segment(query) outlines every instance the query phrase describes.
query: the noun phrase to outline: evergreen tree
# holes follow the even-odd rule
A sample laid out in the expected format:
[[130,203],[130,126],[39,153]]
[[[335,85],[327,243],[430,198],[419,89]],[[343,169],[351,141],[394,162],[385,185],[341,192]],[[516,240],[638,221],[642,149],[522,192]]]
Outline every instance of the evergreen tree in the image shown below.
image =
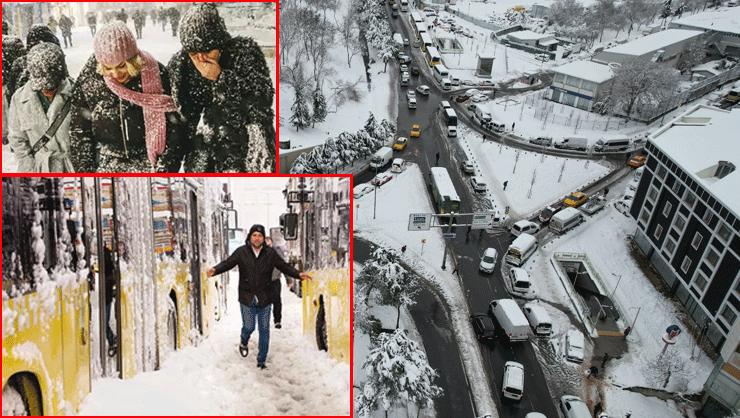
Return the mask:
[[315,127],[315,122],[322,122],[326,119],[327,113],[327,107],[326,100],[321,90],[318,88],[312,93],[313,101],[313,113],[312,117],[313,127]]
[[311,117],[301,88],[295,85],[295,98],[294,103],[291,108],[292,114],[290,119],[290,123],[297,128],[297,131],[310,126]]

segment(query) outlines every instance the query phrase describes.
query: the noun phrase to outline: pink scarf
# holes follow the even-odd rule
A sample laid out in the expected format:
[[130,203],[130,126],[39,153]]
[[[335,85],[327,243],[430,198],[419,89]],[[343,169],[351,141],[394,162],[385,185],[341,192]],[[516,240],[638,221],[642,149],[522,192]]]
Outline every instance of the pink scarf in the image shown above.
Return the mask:
[[139,53],[143,60],[143,64],[141,72],[143,93],[132,91],[108,76],[104,76],[104,80],[111,91],[121,98],[131,102],[142,107],[145,123],[147,154],[152,165],[156,165],[157,158],[164,152],[166,141],[166,121],[165,112],[174,112],[178,111],[171,96],[162,94],[162,86],[158,63],[149,53],[140,50]]

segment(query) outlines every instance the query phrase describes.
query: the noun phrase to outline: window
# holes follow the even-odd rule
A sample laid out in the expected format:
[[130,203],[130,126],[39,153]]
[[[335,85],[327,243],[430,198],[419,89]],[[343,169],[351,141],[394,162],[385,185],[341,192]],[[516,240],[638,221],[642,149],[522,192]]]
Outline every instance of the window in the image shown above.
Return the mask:
[[666,167],[661,165],[658,169],[656,174],[658,178],[662,179],[666,179],[665,178],[667,172],[667,168]]
[[555,75],[554,82],[559,83],[564,83],[565,78],[565,74],[561,73],[556,73]]
[[652,202],[654,203],[656,200],[658,196],[658,189],[653,186],[651,186],[651,188],[648,194],[648,199]]
[[686,272],[687,274],[689,267],[690,269],[691,261],[688,256],[685,256],[685,257],[681,265],[681,269],[685,274]]
[[668,217],[672,208],[672,204],[670,202],[666,202],[665,207],[664,205],[663,215],[667,217]]
[[671,189],[676,195],[680,195],[679,192],[681,187],[681,183],[677,180],[679,179],[675,179],[673,185]]
[[695,279],[694,282],[694,286],[701,291],[702,291],[706,288],[707,282],[706,278],[702,275],[704,274],[698,273],[700,274],[697,274]]
[[731,309],[729,305],[726,305],[724,309],[722,311],[721,315],[726,321],[730,326],[732,326],[737,316],[737,314]]
[[568,76],[566,80],[566,85],[571,86],[577,88],[579,88],[581,83],[581,79],[572,76]]
[[705,258],[713,267],[716,267],[720,257],[719,255],[714,249],[710,248]]
[[694,249],[698,249],[700,245],[703,238],[701,234],[697,232],[694,237],[691,245]]
[[704,215],[702,219],[702,221],[708,224],[711,222],[713,215],[711,211],[707,208]]
[[593,92],[597,84],[591,81],[584,80],[581,87],[582,90],[586,90],[592,92]]
[[684,201],[689,207],[691,209],[696,201],[696,196],[691,192],[687,190],[686,194],[684,198]]
[[686,224],[686,220],[679,212],[675,218],[673,226],[679,231],[677,232],[682,232]]
[[718,234],[721,239],[726,242],[729,242],[731,231],[729,227],[726,224],[722,223],[719,228]]
[[672,238],[668,237],[666,240],[665,245],[665,249],[669,255],[673,256],[676,247],[676,243],[675,242]]
[[654,237],[659,240],[662,234],[663,229],[661,225],[657,225],[654,235]]
[[649,219],[650,215],[649,211],[647,209],[643,209],[642,213],[641,214],[640,219],[643,223],[647,223]]

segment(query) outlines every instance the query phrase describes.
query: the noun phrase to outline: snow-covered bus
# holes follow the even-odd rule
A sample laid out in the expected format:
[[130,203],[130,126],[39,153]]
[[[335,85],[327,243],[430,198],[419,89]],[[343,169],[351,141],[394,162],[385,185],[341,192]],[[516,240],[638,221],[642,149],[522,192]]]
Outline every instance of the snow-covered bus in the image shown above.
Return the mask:
[[460,199],[450,177],[446,168],[442,167],[431,167],[431,186],[433,197],[439,213],[444,214],[454,212],[459,214],[460,206]]
[[412,26],[416,35],[417,39],[421,39],[421,34],[426,33],[427,31],[427,27],[425,23],[423,22],[414,22],[413,21]]
[[432,40],[430,35],[425,32],[421,34],[420,40],[420,44],[422,51],[426,51],[426,49],[433,46]]
[[433,67],[438,64],[442,62],[442,58],[439,54],[439,50],[438,52],[436,47],[431,46],[426,48],[428,49],[423,53],[425,54],[430,67]]
[[411,12],[409,15],[409,21],[412,25],[417,22],[424,22],[424,19],[419,12]]
[[399,52],[403,52],[404,50],[404,43],[403,38],[401,34],[396,32],[393,36],[394,42]]
[[[18,415],[61,415],[78,413],[84,397],[91,391],[91,379],[104,376],[129,379],[139,372],[157,370],[169,352],[192,344],[209,333],[218,313],[222,287],[218,279],[206,277],[206,267],[226,256],[226,242],[223,192],[218,180],[207,178],[66,178],[15,177],[3,179],[3,410]],[[113,337],[107,338],[109,326]]]

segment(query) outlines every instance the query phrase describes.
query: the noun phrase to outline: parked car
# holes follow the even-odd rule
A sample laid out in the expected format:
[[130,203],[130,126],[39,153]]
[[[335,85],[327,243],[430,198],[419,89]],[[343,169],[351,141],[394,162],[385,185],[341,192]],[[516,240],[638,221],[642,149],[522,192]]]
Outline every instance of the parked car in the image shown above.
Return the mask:
[[411,75],[415,75],[418,76],[420,73],[419,68],[415,66],[411,66],[410,69],[410,70]]
[[538,60],[545,62],[548,62],[550,59],[549,55],[544,53],[540,53],[535,55],[535,59]]
[[566,418],[590,418],[591,414],[588,407],[581,399],[576,396],[570,395],[566,395],[561,397],[560,403],[560,407],[563,413]]
[[430,92],[430,88],[426,85],[421,85],[417,87],[416,90],[419,94],[426,96],[428,96]]
[[400,63],[405,64],[407,64],[411,62],[411,57],[403,53],[399,53],[398,58]]
[[477,103],[472,102],[468,104],[466,108],[470,111],[473,112],[475,111]]
[[420,126],[418,125],[413,125],[410,132],[410,136],[413,137],[420,137]]
[[475,172],[475,168],[473,162],[468,160],[466,160],[461,163],[461,168],[463,172],[468,174],[472,174]]
[[526,220],[522,220],[515,222],[512,226],[511,231],[511,235],[518,236],[522,234],[522,233],[526,233],[532,235],[536,234],[540,229],[540,225],[536,223]]
[[482,177],[478,176],[475,176],[470,179],[471,185],[474,191],[479,192],[486,192],[487,186],[485,182]]
[[562,209],[562,205],[558,203],[550,205],[541,211],[539,218],[540,222],[548,223],[553,215],[558,212]]
[[588,196],[584,193],[578,192],[574,192],[565,199],[564,204],[566,206],[572,207],[576,207],[580,206],[587,201]]
[[481,93],[479,94],[473,95],[471,98],[472,101],[477,103],[478,102],[483,102],[489,100],[489,97],[486,95]]
[[528,141],[531,143],[537,145],[546,146],[548,147],[552,145],[552,138],[550,137],[536,137],[538,138],[533,138]]
[[467,94],[469,96],[474,96],[472,95],[480,94],[481,92],[480,90],[476,89],[469,89],[464,93]]
[[404,46],[408,46],[409,45],[409,41],[408,38],[404,38],[403,40]]
[[476,83],[472,80],[468,79],[461,80],[461,85],[468,86],[474,86],[475,84]]
[[400,68],[400,72],[405,72],[409,71],[408,65],[406,64],[401,64],[399,68]]
[[416,38],[413,42],[413,46],[416,48],[420,47],[420,41],[417,39]]
[[407,93],[407,99],[415,99],[416,97],[416,95],[414,91],[412,90],[408,90]]
[[494,82],[490,80],[483,80],[479,82],[478,85],[483,86],[496,86],[498,85]]
[[479,270],[488,273],[492,273],[494,269],[497,259],[497,252],[495,248],[487,248],[484,253],[479,266]]
[[374,185],[380,186],[390,181],[393,177],[391,174],[385,173],[379,173],[371,182],[371,184]]
[[524,366],[518,362],[508,361],[505,364],[504,376],[502,386],[503,397],[515,400],[521,400],[523,395],[524,377]]
[[579,331],[575,330],[569,330],[566,335],[565,351],[567,360],[580,363],[584,362],[584,338],[583,334]]
[[478,339],[483,340],[491,340],[495,338],[495,326],[492,319],[488,314],[484,313],[475,313],[471,316],[471,320],[474,331]]
[[454,76],[452,76],[451,78],[450,76],[451,85],[454,86],[459,86],[461,82],[459,78]]
[[373,186],[367,183],[363,183],[358,185],[353,188],[353,198],[357,199],[371,192],[374,188]]
[[643,166],[646,160],[646,157],[641,155],[638,155],[634,156],[629,160],[628,165],[635,167],[639,167]]
[[459,103],[463,103],[469,100],[470,98],[470,96],[466,94],[461,94],[460,96],[459,94],[455,100]]
[[408,142],[408,138],[404,137],[398,137],[395,142],[392,149],[402,151],[406,146]]

